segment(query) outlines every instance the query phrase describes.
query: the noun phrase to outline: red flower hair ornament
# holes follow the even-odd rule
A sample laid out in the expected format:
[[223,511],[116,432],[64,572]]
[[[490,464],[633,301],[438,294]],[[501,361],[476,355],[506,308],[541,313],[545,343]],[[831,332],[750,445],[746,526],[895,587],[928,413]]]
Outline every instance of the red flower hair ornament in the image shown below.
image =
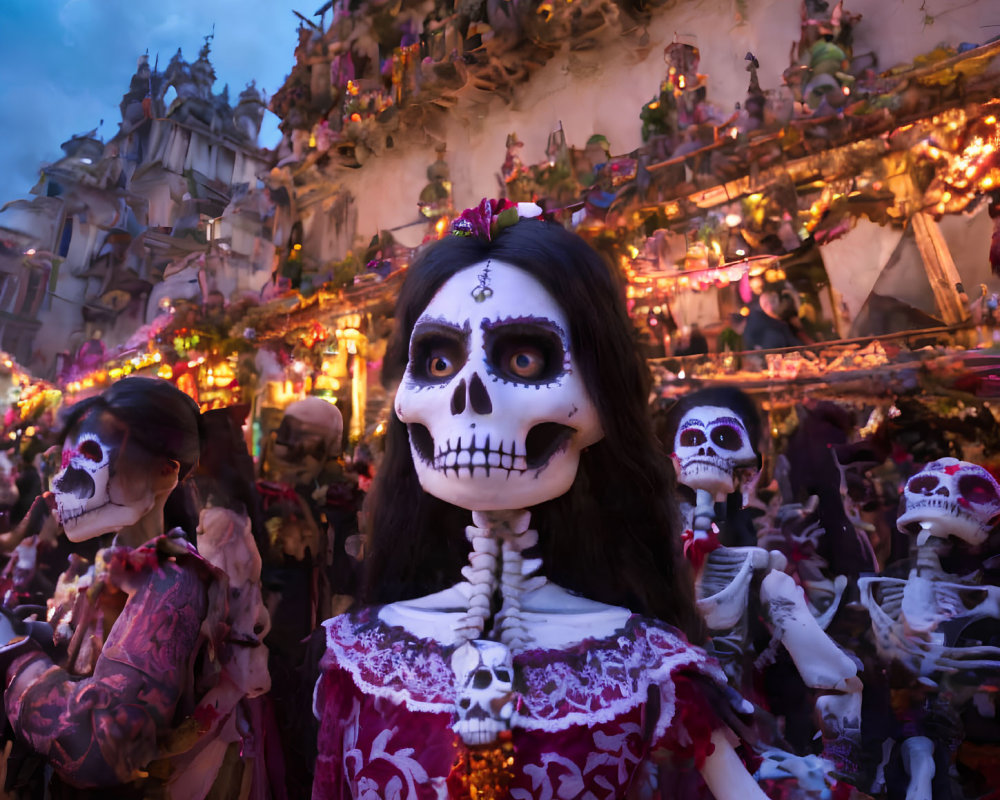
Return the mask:
[[451,234],[462,236],[475,236],[490,242],[501,230],[514,224],[523,218],[534,218],[542,215],[543,209],[535,203],[523,202],[515,204],[505,198],[494,200],[484,198],[478,206],[464,210],[460,216],[451,223]]

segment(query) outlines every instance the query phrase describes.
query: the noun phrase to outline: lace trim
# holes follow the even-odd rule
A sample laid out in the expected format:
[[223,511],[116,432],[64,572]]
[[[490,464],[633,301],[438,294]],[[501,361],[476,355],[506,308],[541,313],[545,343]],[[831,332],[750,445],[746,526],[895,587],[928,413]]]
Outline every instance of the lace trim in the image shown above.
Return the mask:
[[[691,646],[670,628],[656,621],[633,614],[619,632],[602,640],[590,640],[562,651],[531,650],[515,654],[516,684],[520,691],[511,725],[519,728],[555,732],[574,726],[609,722],[647,702],[649,686],[660,686],[661,710],[654,734],[658,738],[664,733],[675,713],[672,674],[690,668],[724,684],[726,680],[720,668],[701,649]],[[455,701],[454,678],[449,661],[453,647],[444,647],[430,640],[416,639],[402,629],[385,625],[379,620],[377,607],[325,621],[328,648],[322,663],[325,670],[336,666],[346,670],[361,693],[391,701],[412,711],[453,714]]]
[[348,671],[359,691],[375,697],[386,699],[415,711],[451,714],[454,709],[454,676],[443,648],[433,641],[414,639],[401,629],[388,627],[378,619],[378,608],[367,608],[355,613],[342,615],[323,622],[327,632],[327,650],[321,662],[322,668],[339,667]]

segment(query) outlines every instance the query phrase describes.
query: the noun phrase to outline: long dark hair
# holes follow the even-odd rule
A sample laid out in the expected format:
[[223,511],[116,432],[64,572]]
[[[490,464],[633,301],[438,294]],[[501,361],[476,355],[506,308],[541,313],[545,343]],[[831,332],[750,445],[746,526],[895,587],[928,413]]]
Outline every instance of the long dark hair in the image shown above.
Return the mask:
[[[649,373],[635,346],[617,274],[583,239],[554,223],[523,219],[488,242],[475,237],[450,236],[426,249],[410,267],[396,306],[396,326],[386,353],[382,375],[387,386],[397,383],[406,368],[410,336],[416,320],[441,285],[462,269],[492,257],[527,271],[560,302],[570,321],[570,345],[600,415],[605,437],[583,453],[575,482],[567,494],[532,508],[532,526],[538,530],[546,575],[561,586],[594,600],[624,607],[674,625],[699,642],[702,626],[694,605],[691,575],[680,552],[672,474],[652,432],[647,409]],[[385,452],[369,502],[371,511],[365,562],[366,575],[360,599],[366,603],[385,603],[438,591],[458,581],[469,550],[463,531],[471,515],[422,491],[411,459],[406,426],[391,412]]]

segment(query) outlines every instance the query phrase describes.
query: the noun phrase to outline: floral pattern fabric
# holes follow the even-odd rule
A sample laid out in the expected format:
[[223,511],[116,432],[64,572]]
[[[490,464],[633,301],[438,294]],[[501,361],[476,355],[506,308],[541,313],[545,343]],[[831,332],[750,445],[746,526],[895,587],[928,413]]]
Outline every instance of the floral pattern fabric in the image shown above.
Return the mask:
[[[655,760],[696,768],[712,750],[710,735],[721,723],[699,688],[705,679],[724,684],[722,673],[701,649],[688,645],[677,631],[657,621],[633,615],[623,628],[603,640],[591,639],[561,650],[531,649],[514,655],[516,702],[511,723],[515,760],[508,796],[514,800],[598,799],[656,797]],[[452,729],[456,683],[448,661],[455,648],[417,637],[380,621],[377,609],[366,609],[327,621],[327,648],[316,689],[314,710],[320,722],[313,800],[344,800],[348,798],[415,800],[449,798],[449,775],[465,747]]]
[[31,652],[13,661],[6,674],[5,712],[16,734],[36,752],[44,756],[63,780],[79,788],[119,786],[145,778],[150,762],[163,757],[165,744],[180,715],[199,716],[194,706],[196,688],[193,667],[200,646],[206,642],[206,628],[222,620],[210,620],[212,584],[219,579],[215,571],[182,538],[167,535],[139,548],[115,547],[99,552],[100,567],[94,580],[70,606],[76,609],[66,623],[77,628],[68,648],[73,651],[77,639],[99,643],[85,675],[62,666],[40,651]]

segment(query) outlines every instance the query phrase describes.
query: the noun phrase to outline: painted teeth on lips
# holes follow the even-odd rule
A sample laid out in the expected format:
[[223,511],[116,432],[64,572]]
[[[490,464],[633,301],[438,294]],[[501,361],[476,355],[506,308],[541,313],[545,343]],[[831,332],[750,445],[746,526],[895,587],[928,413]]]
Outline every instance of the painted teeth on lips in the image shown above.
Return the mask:
[[438,471],[454,470],[458,472],[462,470],[468,470],[470,475],[474,474],[477,468],[481,468],[488,477],[492,469],[507,470],[508,476],[513,472],[527,472],[526,456],[522,453],[517,453],[516,446],[512,442],[509,446],[502,443],[496,448],[491,447],[490,439],[488,435],[483,442],[477,443],[474,438],[466,444],[460,437],[453,445],[450,439],[435,454],[433,466]]

